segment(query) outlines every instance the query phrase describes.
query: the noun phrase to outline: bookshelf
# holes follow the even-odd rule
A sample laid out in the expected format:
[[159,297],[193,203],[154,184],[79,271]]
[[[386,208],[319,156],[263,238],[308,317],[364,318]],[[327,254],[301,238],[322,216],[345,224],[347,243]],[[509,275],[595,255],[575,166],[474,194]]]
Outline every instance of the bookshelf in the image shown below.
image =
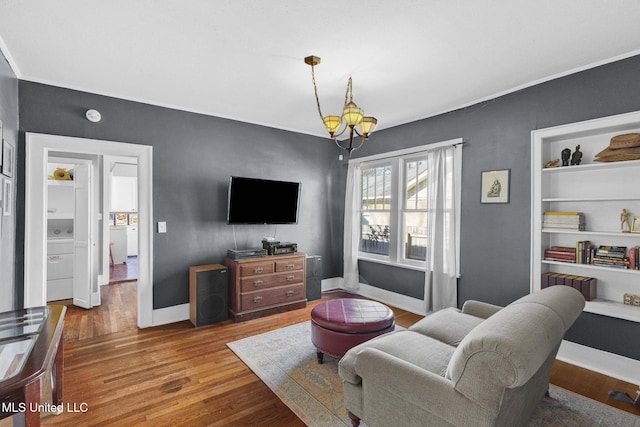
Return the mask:
[[[624,293],[640,294],[640,270],[622,269],[544,260],[544,252],[552,246],[575,246],[578,241],[590,241],[594,246],[607,245],[632,247],[640,245],[640,233],[620,233],[620,212],[625,208],[632,216],[640,216],[640,160],[599,163],[593,161],[594,155],[606,148],[613,136],[627,133],[640,132],[640,111],[532,131],[531,248],[531,292],[541,288],[541,274],[551,271],[566,274],[597,277],[597,298],[586,303],[585,311],[640,323],[640,307],[622,304]],[[543,228],[543,218],[546,211],[584,212],[586,225],[584,231],[549,229]],[[544,168],[547,162],[561,157],[561,151],[567,147],[573,152],[578,144],[583,154],[581,165]]]

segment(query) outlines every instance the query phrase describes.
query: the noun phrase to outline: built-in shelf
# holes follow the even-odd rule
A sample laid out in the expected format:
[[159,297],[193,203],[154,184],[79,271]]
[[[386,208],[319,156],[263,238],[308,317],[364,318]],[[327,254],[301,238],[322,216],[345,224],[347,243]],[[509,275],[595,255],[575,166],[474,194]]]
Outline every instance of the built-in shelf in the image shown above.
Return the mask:
[[603,271],[608,273],[619,274],[640,274],[640,270],[624,269],[623,268],[609,267],[598,266],[589,264],[583,264],[567,262],[555,261],[543,260],[542,262],[543,264],[556,265],[566,267],[573,267],[578,268],[582,270],[598,270]]
[[547,168],[542,169],[542,174],[567,173],[575,173],[592,171],[596,170],[619,169],[633,167],[640,167],[640,160],[633,160],[629,161],[608,162],[598,163],[594,163],[570,166]]
[[[585,311],[593,313],[640,323],[640,307],[624,305],[624,295],[628,293],[640,295],[640,270],[553,261],[546,261],[544,256],[545,250],[554,246],[574,247],[577,242],[589,240],[595,247],[603,245],[634,247],[640,245],[640,233],[623,233],[615,229],[620,226],[619,215],[623,208],[635,216],[640,215],[640,187],[636,184],[640,173],[640,160],[597,163],[593,160],[597,153],[607,147],[613,136],[630,133],[640,133],[640,111],[532,131],[531,203],[532,211],[531,220],[531,291],[541,290],[541,276],[548,272],[597,278],[596,299],[586,303]],[[545,211],[555,211],[584,212],[587,230],[583,231],[543,228]],[[583,164],[579,165],[544,168],[546,163],[558,158],[564,149],[579,146],[583,154]]]
[[545,228],[540,231],[544,233],[571,234],[580,235],[607,236],[619,238],[636,238],[640,240],[640,233],[624,233],[618,232],[598,231],[594,231],[586,230],[582,231]]
[[596,300],[586,302],[584,311],[607,316],[611,316],[612,313],[615,313],[615,317],[622,319],[636,322],[640,322],[640,307],[622,304],[617,302],[600,299],[594,299]]

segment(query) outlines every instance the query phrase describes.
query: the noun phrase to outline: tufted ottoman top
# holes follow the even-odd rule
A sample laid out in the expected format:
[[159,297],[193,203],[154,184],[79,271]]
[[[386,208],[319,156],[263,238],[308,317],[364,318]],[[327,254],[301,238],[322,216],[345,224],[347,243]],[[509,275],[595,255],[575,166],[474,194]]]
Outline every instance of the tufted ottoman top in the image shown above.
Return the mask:
[[360,299],[339,299],[329,300],[320,304],[313,308],[311,315],[312,321],[324,328],[335,331],[350,333],[359,333],[376,331],[387,328],[394,324],[394,316],[392,311],[386,306],[378,302]]

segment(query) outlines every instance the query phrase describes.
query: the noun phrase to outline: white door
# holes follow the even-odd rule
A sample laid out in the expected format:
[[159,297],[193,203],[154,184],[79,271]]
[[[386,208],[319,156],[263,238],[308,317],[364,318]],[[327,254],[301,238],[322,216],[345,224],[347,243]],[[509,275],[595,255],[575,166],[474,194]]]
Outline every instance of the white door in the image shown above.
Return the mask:
[[92,264],[91,253],[91,211],[90,207],[91,203],[90,193],[91,185],[91,175],[89,166],[85,164],[79,164],[74,168],[75,194],[75,202],[74,251],[73,304],[86,309],[91,309],[91,299],[92,281],[91,268]]

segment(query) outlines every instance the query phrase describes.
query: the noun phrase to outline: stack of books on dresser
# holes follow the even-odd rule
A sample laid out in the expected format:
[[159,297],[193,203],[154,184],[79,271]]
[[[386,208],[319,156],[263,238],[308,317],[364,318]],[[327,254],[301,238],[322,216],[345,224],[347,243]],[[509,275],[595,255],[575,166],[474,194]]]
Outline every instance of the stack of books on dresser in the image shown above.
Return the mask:
[[545,288],[550,286],[561,285],[570,286],[580,291],[583,295],[586,301],[591,301],[596,298],[596,289],[597,279],[595,278],[556,273],[555,272],[542,273],[541,288]]
[[566,230],[585,231],[585,218],[582,212],[549,211],[544,213],[543,220],[543,229],[555,229]]

